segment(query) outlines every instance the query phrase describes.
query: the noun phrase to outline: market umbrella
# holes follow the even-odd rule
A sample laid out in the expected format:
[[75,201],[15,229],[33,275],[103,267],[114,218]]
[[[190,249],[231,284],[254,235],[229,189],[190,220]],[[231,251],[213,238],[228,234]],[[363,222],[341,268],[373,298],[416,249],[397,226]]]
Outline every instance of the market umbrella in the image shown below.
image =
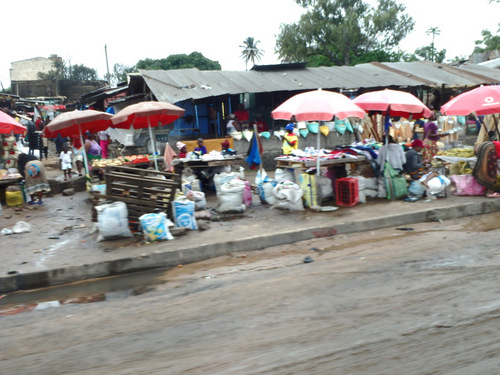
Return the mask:
[[344,95],[339,93],[319,89],[317,90],[298,94],[290,98],[273,110],[271,114],[274,119],[292,120],[293,117],[297,121],[331,121],[335,115],[340,119],[344,119],[348,117],[354,117],[363,118],[365,115],[365,111]]
[[500,85],[496,85],[492,86],[481,86],[470,91],[460,94],[446,103],[441,108],[441,112],[447,115],[465,116],[474,112],[478,115],[484,115],[500,113]]
[[409,118],[411,115],[414,118],[427,118],[431,116],[432,112],[427,106],[411,93],[395,90],[386,89],[382,90],[364,93],[355,98],[353,102],[366,111],[380,111],[387,115],[394,117],[402,117]]
[[[271,112],[271,116],[275,119],[302,121],[329,121],[336,117],[343,119],[350,117],[365,118],[365,111],[344,95],[339,93],[319,89],[317,90],[298,94],[288,99]],[[317,134],[317,147],[319,152],[320,144],[320,131]],[[317,161],[317,176],[319,172],[320,161],[318,156]]]
[[[49,138],[55,138],[59,133],[62,137],[75,136],[79,136],[81,140],[82,146],[84,145],[83,134],[88,131],[91,133],[95,133],[106,129],[111,126],[111,118],[114,116],[111,114],[89,109],[81,111],[77,110],[63,113],[59,115],[46,126],[43,131],[44,135]],[[85,161],[85,170],[88,177],[89,173],[88,159],[85,151],[83,152]]]
[[26,131],[26,127],[21,124],[3,111],[0,111],[0,134],[12,134],[10,133],[18,134],[22,134]]
[[152,127],[169,124],[176,120],[184,114],[185,110],[172,104],[165,102],[146,101],[130,105],[121,110],[113,116],[111,120],[114,127],[119,128],[130,128],[132,125],[134,129],[148,128],[150,136],[156,171],[158,168],[156,157],[156,149],[152,131]]

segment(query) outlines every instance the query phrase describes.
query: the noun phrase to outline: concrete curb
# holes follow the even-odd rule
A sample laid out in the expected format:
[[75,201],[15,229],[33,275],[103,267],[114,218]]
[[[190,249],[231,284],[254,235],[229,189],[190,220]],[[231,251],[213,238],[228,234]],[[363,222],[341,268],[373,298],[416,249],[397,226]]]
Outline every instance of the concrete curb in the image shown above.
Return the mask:
[[329,225],[318,227],[306,227],[299,230],[289,230],[269,235],[249,236],[238,240],[213,244],[203,244],[195,246],[185,246],[173,251],[155,251],[151,253],[135,257],[130,257],[113,260],[22,274],[9,275],[0,279],[0,293],[6,293],[18,290],[32,289],[62,284],[89,279],[111,276],[157,268],[171,268],[181,264],[187,264],[235,252],[257,250],[273,246],[284,245],[311,239],[336,235],[367,231],[424,222],[443,220],[486,214],[500,211],[500,200],[478,202],[424,209],[390,216],[379,216],[350,222],[339,223],[333,226]]

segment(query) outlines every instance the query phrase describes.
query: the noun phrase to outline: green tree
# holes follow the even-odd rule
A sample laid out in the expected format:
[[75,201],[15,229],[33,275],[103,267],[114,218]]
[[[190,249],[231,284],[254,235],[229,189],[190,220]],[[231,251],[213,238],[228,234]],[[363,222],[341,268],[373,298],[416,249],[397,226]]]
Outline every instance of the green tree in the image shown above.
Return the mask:
[[73,65],[67,62],[60,57],[56,55],[51,55],[49,59],[52,60],[53,68],[48,73],[38,72],[38,77],[43,80],[75,80],[94,81],[99,79],[96,70],[88,67],[82,64],[80,65],[77,64]]
[[415,50],[415,56],[420,59],[430,61],[434,61],[439,63],[443,62],[446,56],[446,49],[440,50],[442,51],[438,51],[437,51],[432,45],[428,46],[421,47]]
[[379,0],[376,9],[361,0],[294,0],[307,10],[297,23],[281,25],[276,44],[276,51],[283,62],[289,62],[310,61],[314,63],[318,61],[328,62],[332,65],[350,65],[358,61],[369,61],[370,56],[378,56],[378,58],[386,58],[397,56],[391,54],[397,47],[399,43],[414,28],[414,21],[410,16],[404,13],[406,7],[393,0]]
[[70,65],[68,74],[67,79],[72,80],[90,81],[94,81],[98,80],[98,77],[97,72],[95,69],[87,67],[82,64],[83,65],[74,64],[76,65]]
[[113,67],[113,72],[111,75],[112,82],[116,84],[120,82],[124,82],[127,81],[127,74],[137,72],[137,70],[136,66],[127,66],[122,64],[116,63]]
[[208,59],[198,52],[193,52],[189,55],[183,54],[175,54],[162,59],[150,59],[150,58],[139,60],[135,67],[138,69],[151,70],[165,70],[180,69],[197,68],[200,70],[222,70],[219,62]]
[[252,62],[253,65],[255,65],[255,60],[260,61],[264,51],[258,47],[259,41],[255,41],[253,37],[248,37],[243,41],[243,45],[240,45],[240,48],[243,48],[241,55],[241,59],[245,60],[246,70],[248,70],[248,62]]
[[438,27],[430,27],[426,32],[427,35],[432,35],[432,39],[430,53],[430,61],[435,61],[435,56],[436,52],[435,45],[435,36],[437,35],[439,36],[441,31],[440,30]]
[[[493,35],[491,31],[484,29],[481,33],[483,39],[475,41],[476,46],[473,52],[476,53],[481,53],[496,50],[500,50],[500,35]],[[500,33],[500,22],[499,24],[499,28],[496,33]]]

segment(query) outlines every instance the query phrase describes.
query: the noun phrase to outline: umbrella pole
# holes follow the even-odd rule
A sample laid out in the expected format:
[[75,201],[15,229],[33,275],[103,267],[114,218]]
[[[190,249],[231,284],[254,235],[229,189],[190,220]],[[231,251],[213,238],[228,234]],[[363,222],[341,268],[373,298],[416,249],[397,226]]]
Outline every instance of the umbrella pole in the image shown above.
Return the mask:
[[[320,137],[320,131],[318,131],[317,134],[317,152],[316,171],[316,175],[319,176],[320,176]],[[321,128],[321,125],[323,125],[323,121],[320,121],[319,123]]]
[[82,149],[84,156],[84,164],[86,175],[88,175],[90,174],[89,169],[88,159],[87,155],[85,151],[85,146],[83,137],[81,129],[81,127],[79,124],[79,130],[80,140],[82,145]]
[[150,123],[149,116],[148,119],[148,125],[151,142],[153,152],[153,156],[155,165],[155,169],[158,171],[159,170],[158,167],[156,153],[155,142],[153,138],[153,134],[152,129]]

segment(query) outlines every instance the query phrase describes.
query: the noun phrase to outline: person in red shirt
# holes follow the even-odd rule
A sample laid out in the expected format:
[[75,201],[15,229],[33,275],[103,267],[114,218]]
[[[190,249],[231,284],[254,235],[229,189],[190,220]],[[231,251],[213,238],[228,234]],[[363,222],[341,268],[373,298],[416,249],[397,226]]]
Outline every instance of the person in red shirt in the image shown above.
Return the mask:
[[242,102],[239,106],[238,104],[238,110],[233,112],[235,113],[234,114],[239,123],[247,123],[248,125],[248,121],[250,117],[250,115],[246,109],[245,110],[245,106]]
[[269,128],[267,124],[263,119],[261,114],[257,114],[255,117],[255,123],[254,123],[257,127],[258,134],[259,133],[266,131],[269,131]]

